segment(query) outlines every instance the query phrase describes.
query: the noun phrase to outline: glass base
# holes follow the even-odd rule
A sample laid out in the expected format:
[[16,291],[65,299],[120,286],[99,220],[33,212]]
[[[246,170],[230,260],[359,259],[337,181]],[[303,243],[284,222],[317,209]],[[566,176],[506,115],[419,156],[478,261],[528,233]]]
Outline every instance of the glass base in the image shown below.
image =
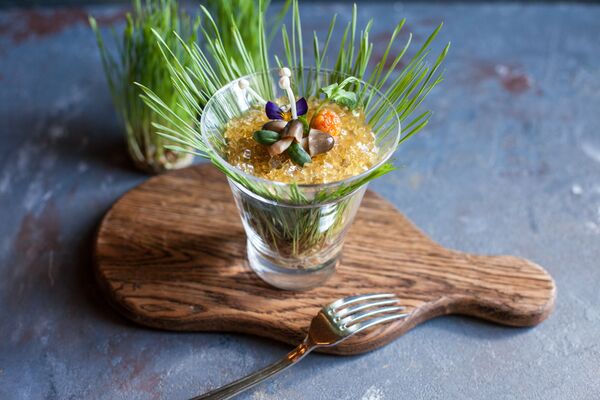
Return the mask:
[[247,244],[247,252],[249,264],[252,270],[264,281],[275,287],[286,290],[294,290],[298,291],[307,290],[322,285],[335,271],[339,257],[336,256],[326,261],[308,269],[304,268],[297,268],[283,267],[275,263],[272,259],[261,254],[248,239]]

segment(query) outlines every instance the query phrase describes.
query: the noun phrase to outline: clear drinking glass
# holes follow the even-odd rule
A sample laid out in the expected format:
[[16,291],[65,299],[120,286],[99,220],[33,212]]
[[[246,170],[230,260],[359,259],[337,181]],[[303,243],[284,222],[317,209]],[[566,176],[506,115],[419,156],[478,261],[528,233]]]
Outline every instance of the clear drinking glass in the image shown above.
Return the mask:
[[[290,184],[266,180],[243,172],[228,163],[225,156],[226,143],[223,135],[226,125],[230,120],[243,114],[251,108],[262,107],[260,100],[250,93],[241,89],[236,80],[217,91],[204,108],[201,120],[202,139],[215,150],[226,174],[246,232],[248,261],[252,270],[267,283],[279,288],[291,290],[305,290],[321,285],[333,274],[339,261],[345,236],[359,207],[367,185],[361,183],[380,166],[387,161],[396,148],[400,135],[400,125],[398,117],[389,101],[379,92],[364,82],[353,83],[354,87],[365,107],[366,120],[375,134],[378,153],[378,160],[371,169],[342,181],[322,184]],[[292,70],[292,85],[297,96],[309,98],[318,95],[319,88],[343,81],[346,77],[332,72],[307,68]],[[251,88],[268,100],[283,96],[277,85],[279,78],[277,68],[266,72],[245,76]]]

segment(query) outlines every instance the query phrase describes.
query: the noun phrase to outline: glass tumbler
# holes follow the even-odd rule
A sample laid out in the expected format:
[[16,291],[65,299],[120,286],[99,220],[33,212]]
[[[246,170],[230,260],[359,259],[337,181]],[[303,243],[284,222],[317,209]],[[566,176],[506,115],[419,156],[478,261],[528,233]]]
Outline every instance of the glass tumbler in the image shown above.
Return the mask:
[[[345,236],[356,214],[366,189],[369,175],[389,159],[396,147],[400,136],[400,126],[398,118],[390,103],[382,94],[363,82],[356,82],[354,88],[365,105],[365,117],[375,135],[378,154],[377,162],[371,169],[342,181],[322,184],[291,184],[266,180],[246,173],[228,163],[225,156],[226,144],[223,134],[227,123],[233,118],[240,116],[251,108],[262,106],[257,97],[241,90],[236,80],[217,91],[207,104],[201,117],[201,131],[206,144],[214,149],[223,171],[227,176],[247,237],[247,255],[250,268],[262,279],[273,286],[289,290],[307,290],[323,284],[335,271],[340,259]],[[307,97],[318,95],[318,88],[340,82],[346,77],[332,72],[306,68],[292,71],[296,95]],[[264,99],[273,99],[284,94],[278,92],[278,68],[244,77]]]

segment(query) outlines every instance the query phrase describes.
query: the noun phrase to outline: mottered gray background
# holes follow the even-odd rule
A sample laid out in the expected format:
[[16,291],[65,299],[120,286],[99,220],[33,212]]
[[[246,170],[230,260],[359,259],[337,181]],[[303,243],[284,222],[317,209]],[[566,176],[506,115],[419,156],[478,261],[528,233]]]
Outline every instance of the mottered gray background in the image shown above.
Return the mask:
[[[436,113],[425,131],[402,146],[395,159],[402,168],[372,184],[371,188],[392,202],[428,234],[445,246],[471,252],[520,255],[544,265],[558,283],[556,312],[538,327],[527,329],[506,328],[463,317],[446,317],[427,322],[380,350],[354,358],[313,354],[296,367],[240,397],[254,400],[287,399],[596,399],[600,397],[600,48],[600,7],[589,3],[480,3],[360,2],[360,25],[374,17],[375,59],[382,54],[386,39],[398,18],[405,17],[419,44],[440,20],[446,22],[438,43],[453,41],[446,65],[446,79],[426,103]],[[146,329],[121,318],[105,303],[94,284],[91,271],[93,234],[102,216],[117,198],[148,177],[133,170],[125,154],[122,130],[113,110],[92,33],[86,25],[87,13],[95,14],[104,28],[121,27],[126,9],[122,4],[84,5],[74,7],[3,8],[0,18],[0,399],[184,399],[239,377],[272,362],[290,349],[284,345],[244,335],[211,333],[172,333]],[[344,21],[351,15],[348,3],[302,2],[304,30],[325,33],[330,16],[336,11]]]

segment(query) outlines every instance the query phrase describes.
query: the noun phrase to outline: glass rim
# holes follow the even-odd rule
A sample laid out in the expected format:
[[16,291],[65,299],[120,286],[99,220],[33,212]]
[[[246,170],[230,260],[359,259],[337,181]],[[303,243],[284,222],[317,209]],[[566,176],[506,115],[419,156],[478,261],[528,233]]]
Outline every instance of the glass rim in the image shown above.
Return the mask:
[[[218,159],[224,166],[247,179],[259,182],[260,184],[272,185],[285,188],[295,184],[300,189],[325,189],[341,185],[355,181],[367,176],[388,161],[396,150],[402,131],[400,119],[390,100],[379,90],[363,80],[357,78],[358,82],[366,87],[371,91],[379,95],[383,100],[382,106],[388,104],[390,110],[394,115],[394,119],[398,125],[398,129],[394,130],[396,146],[387,151],[380,161],[367,170],[359,174],[351,176],[342,180],[324,183],[310,184],[288,183],[266,179],[245,172],[231,164],[216,151],[205,135],[201,135],[202,140],[208,147],[212,149]],[[210,98],[203,110],[200,120],[200,131],[204,132],[205,115],[204,111],[209,109],[216,100],[217,96],[224,92],[241,79],[249,80],[253,77],[266,74],[271,74],[279,71],[278,66],[265,70],[242,76],[218,89]],[[303,67],[302,70],[307,71],[313,71],[317,73],[334,73],[346,78],[352,75],[337,72],[327,68]],[[299,70],[299,67],[290,68],[292,71]]]

